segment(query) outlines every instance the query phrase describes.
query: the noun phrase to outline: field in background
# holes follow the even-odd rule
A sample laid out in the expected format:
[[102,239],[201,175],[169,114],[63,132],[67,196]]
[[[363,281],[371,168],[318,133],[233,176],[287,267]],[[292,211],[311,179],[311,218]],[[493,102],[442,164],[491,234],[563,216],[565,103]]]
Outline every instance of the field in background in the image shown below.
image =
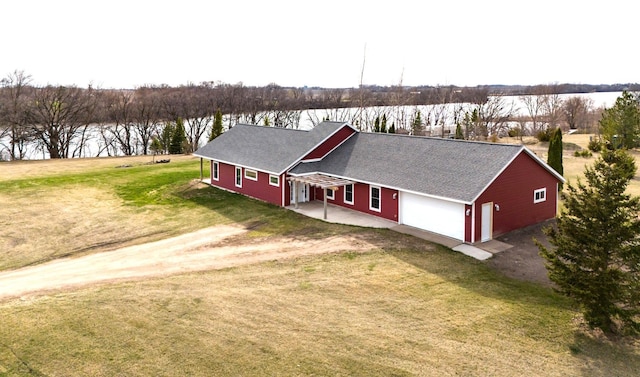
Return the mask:
[[[328,224],[277,207],[198,184],[200,161],[190,157],[173,158],[170,164],[145,165],[146,159],[138,157],[131,160],[107,159],[26,162],[17,164],[0,164],[0,270],[33,264],[67,255],[75,256],[165,237],[216,224],[239,223],[253,230],[234,240],[243,245],[275,238],[283,240],[356,233],[377,241],[378,249],[364,254],[348,252],[264,263],[234,268],[116,284],[0,302],[0,375],[35,376],[51,375],[134,376],[163,375],[233,376],[244,375],[453,375],[636,376],[640,366],[640,344],[635,340],[608,339],[585,330],[577,312],[567,300],[544,287],[505,278],[474,259],[394,232]],[[565,169],[580,171],[593,159],[565,159]]]
[[[584,182],[584,169],[588,164],[590,167],[600,154],[593,152],[593,156],[587,158],[574,156],[575,150],[588,150],[588,144],[592,137],[596,137],[592,134],[576,134],[566,135],[563,135],[563,143],[564,147],[563,160],[564,176],[570,184],[576,184],[579,178]],[[499,141],[504,142],[518,144],[523,144],[532,151],[546,163],[548,155],[548,142],[539,142],[533,137],[525,137],[522,143],[519,139],[513,138],[504,138]],[[640,170],[639,170],[629,185],[628,189],[628,193],[640,196]],[[636,166],[640,169],[640,153],[636,150],[629,153],[636,158]]]

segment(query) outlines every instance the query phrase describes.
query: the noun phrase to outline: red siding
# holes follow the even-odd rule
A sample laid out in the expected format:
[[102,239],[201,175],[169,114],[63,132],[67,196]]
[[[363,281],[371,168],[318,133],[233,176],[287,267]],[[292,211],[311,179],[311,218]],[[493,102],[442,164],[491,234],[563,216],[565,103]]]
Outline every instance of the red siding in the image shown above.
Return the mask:
[[[498,211],[494,205],[493,217],[493,232],[491,236],[495,237],[513,230],[538,223],[556,216],[557,206],[557,186],[558,180],[523,151],[485,191],[475,202],[475,240],[471,242],[479,241],[481,236],[481,208],[483,203],[492,202],[500,207]],[[546,201],[534,204],[534,190],[546,187]]]
[[317,159],[323,158],[327,154],[344,141],[355,132],[351,127],[344,125],[340,130],[335,133],[324,142],[308,153],[302,160]]
[[[334,200],[328,199],[327,202],[333,204],[390,220],[398,222],[398,191],[382,187],[380,188],[381,194],[381,211],[377,212],[369,209],[369,197],[370,193],[368,184],[356,183],[353,190],[353,204],[344,203],[344,186],[335,191]],[[323,189],[317,188],[314,191],[317,200],[324,200]]]
[[264,172],[258,171],[258,180],[255,181],[244,177],[244,168],[242,168],[242,187],[235,187],[235,166],[219,162],[219,181],[211,180],[212,185],[218,187],[243,194],[264,201],[280,206],[282,206],[282,187],[286,182],[283,175],[280,176],[279,186],[270,185],[269,180],[269,174]]

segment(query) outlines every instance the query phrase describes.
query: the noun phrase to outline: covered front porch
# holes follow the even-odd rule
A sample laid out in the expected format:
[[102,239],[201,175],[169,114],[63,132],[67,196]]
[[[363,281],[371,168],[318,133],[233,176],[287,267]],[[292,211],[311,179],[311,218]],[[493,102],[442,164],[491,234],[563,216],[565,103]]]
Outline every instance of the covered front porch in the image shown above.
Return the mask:
[[347,185],[352,185],[354,182],[347,180],[322,174],[314,173],[314,174],[295,176],[289,176],[288,181],[292,183],[293,208],[298,210],[300,199],[298,189],[299,185],[303,185],[311,187],[317,187],[323,189],[323,219],[327,220],[328,205],[327,198],[329,189],[330,190],[335,192],[339,187],[343,187]]

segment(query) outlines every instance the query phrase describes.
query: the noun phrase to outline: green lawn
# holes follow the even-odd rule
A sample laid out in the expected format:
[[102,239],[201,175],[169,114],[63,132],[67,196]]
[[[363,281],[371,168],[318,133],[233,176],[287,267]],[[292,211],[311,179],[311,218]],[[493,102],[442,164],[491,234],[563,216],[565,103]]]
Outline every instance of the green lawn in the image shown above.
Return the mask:
[[640,345],[637,340],[608,339],[586,331],[570,302],[546,288],[505,278],[479,262],[453,251],[386,230],[372,230],[324,223],[260,202],[197,184],[193,179],[199,177],[199,161],[187,158],[170,163],[117,168],[112,165],[94,166],[38,176],[0,178],[0,268],[5,269],[42,262],[59,256],[92,253],[223,223],[241,223],[253,229],[237,242],[258,242],[264,238],[315,238],[356,232],[371,239],[377,248],[364,254],[350,252],[270,262],[227,269],[107,285],[0,302],[0,376],[299,376],[315,375],[354,376],[637,376],[640,369]]

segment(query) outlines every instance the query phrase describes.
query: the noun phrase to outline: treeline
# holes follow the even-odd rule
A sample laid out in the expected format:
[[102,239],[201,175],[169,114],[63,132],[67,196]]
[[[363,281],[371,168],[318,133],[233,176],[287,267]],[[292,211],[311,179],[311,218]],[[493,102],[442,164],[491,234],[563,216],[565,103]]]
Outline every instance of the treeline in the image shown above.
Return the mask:
[[[90,87],[34,85],[30,76],[22,71],[15,71],[0,81],[0,159],[16,160],[26,158],[28,152],[35,149],[52,158],[88,157],[102,155],[131,155],[155,153],[191,153],[210,138],[215,114],[219,113],[226,128],[239,123],[261,124],[278,127],[299,128],[303,111],[313,125],[325,119],[349,122],[363,131],[375,131],[375,123],[384,117],[395,130],[409,134],[450,137],[456,127],[460,128],[456,134],[467,139],[479,139],[513,133],[520,135],[536,133],[561,124],[571,128],[580,128],[593,109],[586,99],[578,99],[574,104],[560,101],[558,96],[567,86],[552,85],[528,87],[522,98],[527,106],[528,117],[516,116],[515,104],[506,102],[501,94],[513,94],[506,91],[498,92],[492,86],[472,87],[441,86],[437,87],[371,86],[342,89],[280,87],[274,84],[263,87],[255,87],[208,82],[175,87],[163,86],[144,86],[129,90],[102,89]],[[178,146],[176,140],[182,140]]]
[[[415,92],[401,86],[384,95],[368,87],[353,89],[324,89],[288,88],[272,85],[257,87],[210,82],[176,87],[162,86],[144,86],[130,90],[101,89],[92,87],[33,85],[31,77],[22,71],[16,71],[2,79],[0,89],[0,146],[4,158],[13,160],[25,158],[27,151],[34,146],[51,158],[87,157],[86,146],[89,141],[99,146],[94,155],[125,155],[148,154],[153,141],[159,141],[155,145],[160,152],[169,152],[169,146],[162,143],[169,138],[166,129],[184,129],[185,142],[180,151],[190,153],[208,139],[216,110],[224,114],[224,123],[228,128],[240,122],[298,129],[302,110],[393,105],[411,105],[468,101],[481,103],[487,100],[487,89],[475,88],[460,90],[449,87]],[[360,114],[356,123],[365,128],[368,123]],[[185,127],[177,127],[179,121]]]
[[560,84],[538,85],[491,85],[481,86],[488,90],[489,95],[506,95],[513,96],[530,95],[535,94],[540,91],[540,88],[550,88],[556,94],[581,94],[601,92],[607,92],[640,91],[640,84],[636,83],[601,84],[594,85],[592,84],[577,84],[564,83]]

